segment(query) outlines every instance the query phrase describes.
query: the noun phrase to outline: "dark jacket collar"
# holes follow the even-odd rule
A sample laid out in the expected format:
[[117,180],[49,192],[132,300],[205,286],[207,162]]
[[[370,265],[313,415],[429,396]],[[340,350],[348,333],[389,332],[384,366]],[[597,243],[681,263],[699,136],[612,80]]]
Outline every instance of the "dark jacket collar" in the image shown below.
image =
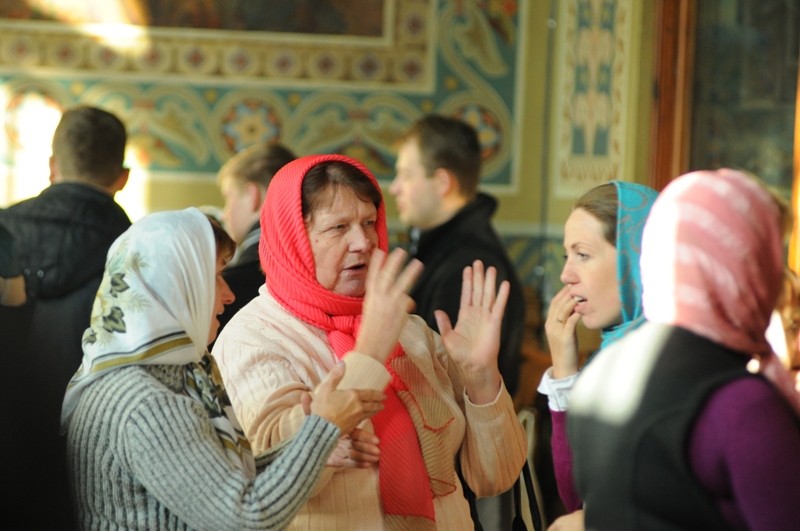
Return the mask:
[[452,237],[456,234],[460,234],[472,231],[479,226],[489,223],[499,204],[495,198],[483,192],[479,192],[474,200],[468,203],[446,222],[436,227],[424,231],[414,230],[409,231],[410,241],[409,251],[411,255],[421,259],[429,249],[438,245],[443,239]]

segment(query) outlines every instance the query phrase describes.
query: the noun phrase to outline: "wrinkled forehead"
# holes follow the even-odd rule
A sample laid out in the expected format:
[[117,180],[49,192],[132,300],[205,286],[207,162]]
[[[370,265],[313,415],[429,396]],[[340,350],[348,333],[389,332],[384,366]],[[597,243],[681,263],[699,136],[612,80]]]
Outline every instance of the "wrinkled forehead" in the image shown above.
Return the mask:
[[309,205],[309,210],[304,216],[306,221],[312,219],[315,214],[325,210],[330,210],[336,208],[350,208],[355,206],[368,205],[373,211],[377,211],[378,207],[369,197],[365,197],[357,190],[353,187],[346,184],[338,183],[328,183],[314,192],[313,196],[306,199]]

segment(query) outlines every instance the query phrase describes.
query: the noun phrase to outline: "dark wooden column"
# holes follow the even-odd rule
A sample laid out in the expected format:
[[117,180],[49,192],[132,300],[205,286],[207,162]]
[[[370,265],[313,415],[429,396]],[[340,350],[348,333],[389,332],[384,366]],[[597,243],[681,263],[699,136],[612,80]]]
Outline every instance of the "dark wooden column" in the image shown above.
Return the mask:
[[791,238],[789,244],[788,255],[788,264],[791,269],[797,273],[800,273],[800,247],[798,227],[800,223],[800,188],[800,82],[800,69],[798,72],[798,84],[796,90],[796,99],[793,150],[793,169],[792,174],[793,178],[792,187],[792,207],[795,222]]
[[656,40],[655,47],[653,115],[651,134],[651,183],[658,190],[662,189],[668,182],[688,169],[689,150],[691,130],[692,78],[694,59],[694,49],[696,22],[696,0],[656,0]]

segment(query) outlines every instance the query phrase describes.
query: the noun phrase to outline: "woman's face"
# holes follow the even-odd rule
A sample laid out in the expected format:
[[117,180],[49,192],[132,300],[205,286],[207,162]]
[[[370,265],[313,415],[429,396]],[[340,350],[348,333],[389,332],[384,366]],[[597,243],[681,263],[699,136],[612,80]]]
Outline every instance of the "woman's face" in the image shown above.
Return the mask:
[[222,272],[228,261],[224,256],[218,256],[216,264],[215,297],[209,332],[208,344],[212,343],[216,338],[219,328],[219,322],[217,316],[224,312],[225,305],[233,303],[236,298],[223,277]]
[[566,253],[566,261],[560,278],[569,288],[569,295],[579,301],[574,311],[582,316],[582,322],[588,329],[602,329],[621,322],[621,304],[617,276],[617,254],[615,246],[609,243],[603,236],[603,225],[596,217],[579,208],[571,213],[565,225],[564,245]]
[[359,199],[351,189],[345,186],[330,187],[323,192],[323,199],[317,209],[306,220],[306,229],[314,258],[316,270],[316,279],[325,288],[342,295],[359,297],[364,296],[368,264],[372,253],[378,243],[378,236],[376,228],[377,210],[373,203]]

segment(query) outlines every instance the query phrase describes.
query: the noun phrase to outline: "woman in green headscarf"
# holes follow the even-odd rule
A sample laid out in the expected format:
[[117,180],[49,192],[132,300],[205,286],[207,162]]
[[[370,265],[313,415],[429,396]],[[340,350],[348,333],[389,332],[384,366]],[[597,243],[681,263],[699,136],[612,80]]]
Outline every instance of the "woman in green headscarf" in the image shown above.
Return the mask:
[[644,321],[641,299],[642,292],[639,265],[642,234],[646,219],[657,193],[654,189],[638,184],[612,181],[589,190],[579,198],[566,222],[564,235],[565,263],[561,276],[564,285],[551,301],[545,328],[553,364],[544,374],[539,391],[547,395],[552,419],[552,446],[554,467],[560,496],[569,513],[582,508],[582,501],[575,490],[572,478],[572,457],[566,433],[566,411],[568,407],[568,395],[579,373],[580,365],[576,328],[580,321],[587,328],[601,331],[601,350]]

